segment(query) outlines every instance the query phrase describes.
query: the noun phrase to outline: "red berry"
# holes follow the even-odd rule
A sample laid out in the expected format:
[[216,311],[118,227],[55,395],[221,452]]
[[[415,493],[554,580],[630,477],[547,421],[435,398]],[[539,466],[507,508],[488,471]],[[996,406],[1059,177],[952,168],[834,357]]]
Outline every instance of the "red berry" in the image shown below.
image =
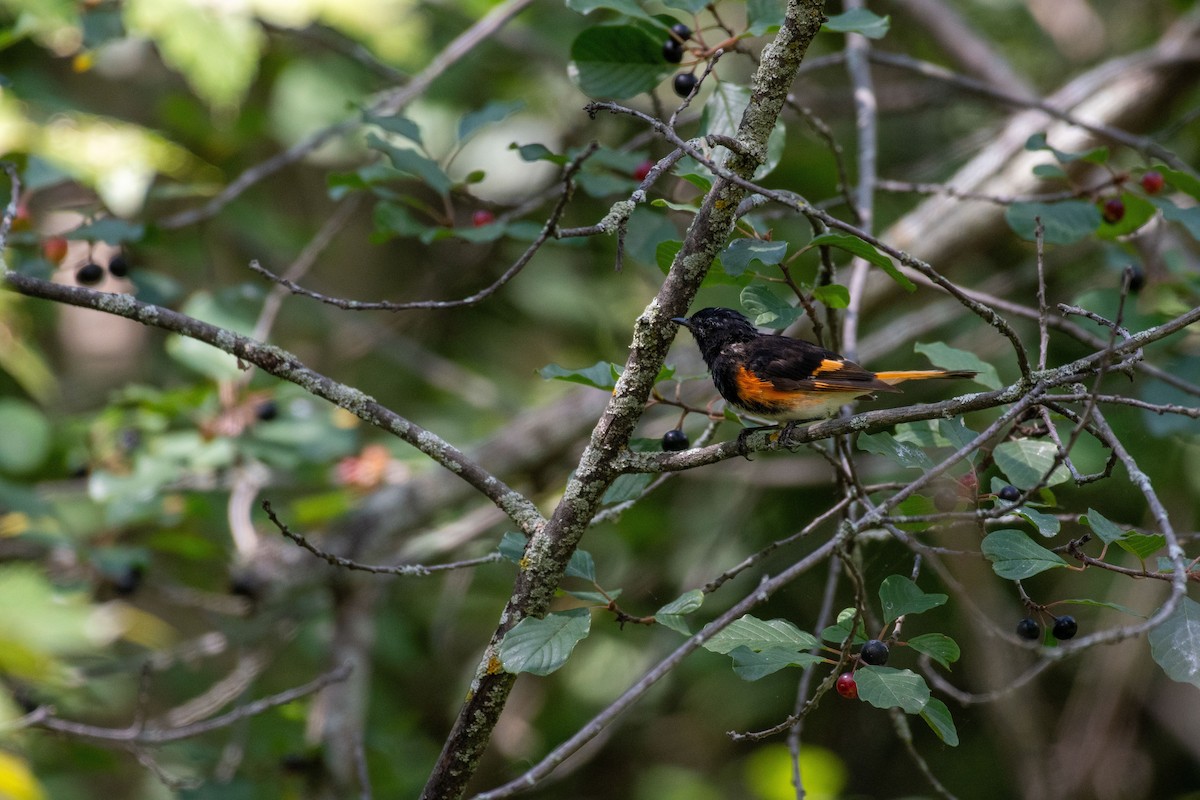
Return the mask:
[[1165,187],[1165,181],[1163,176],[1160,172],[1151,170],[1144,173],[1141,179],[1141,187],[1149,194],[1157,194]]
[[1103,219],[1110,224],[1115,224],[1123,218],[1126,210],[1123,201],[1119,198],[1112,198],[1104,204],[1102,212]]
[[639,182],[644,180],[655,165],[655,161],[648,159],[639,164],[635,169],[633,173],[633,178]]
[[853,673],[847,672],[840,675],[837,679],[835,686],[837,692],[843,697],[849,699],[857,699],[858,695],[857,685]]
[[31,228],[32,222],[32,218],[27,205],[25,201],[21,199],[18,203],[15,215],[12,220],[11,229],[15,231],[27,230]]
[[68,246],[66,239],[59,237],[52,237],[42,241],[42,251],[45,258],[49,261],[56,264],[61,262],[67,254]]
[[475,211],[472,215],[472,225],[475,227],[481,227],[495,222],[495,215],[492,211],[485,209],[481,209]]

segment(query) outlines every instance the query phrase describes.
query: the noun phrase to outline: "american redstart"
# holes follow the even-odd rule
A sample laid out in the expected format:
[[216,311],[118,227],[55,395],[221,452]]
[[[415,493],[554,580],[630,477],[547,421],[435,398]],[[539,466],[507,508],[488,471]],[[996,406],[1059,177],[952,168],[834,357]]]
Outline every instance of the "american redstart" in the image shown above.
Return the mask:
[[910,380],[974,377],[974,371],[919,370],[871,372],[834,352],[808,342],[780,335],[762,333],[742,314],[727,308],[704,308],[688,318],[678,317],[672,320],[690,329],[712,374],[715,386],[728,403],[743,412],[768,420],[791,423],[834,416],[843,405],[876,392],[900,392],[893,385]]

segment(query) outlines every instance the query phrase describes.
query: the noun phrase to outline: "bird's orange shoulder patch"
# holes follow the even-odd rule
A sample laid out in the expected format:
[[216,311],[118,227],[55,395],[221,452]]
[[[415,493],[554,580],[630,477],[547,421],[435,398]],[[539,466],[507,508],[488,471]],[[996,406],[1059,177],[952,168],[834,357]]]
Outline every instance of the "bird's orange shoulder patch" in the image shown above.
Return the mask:
[[760,378],[743,365],[738,365],[734,376],[738,395],[744,404],[749,405],[763,404],[768,405],[774,405],[791,401],[794,397],[794,393],[780,390],[774,386],[771,381]]

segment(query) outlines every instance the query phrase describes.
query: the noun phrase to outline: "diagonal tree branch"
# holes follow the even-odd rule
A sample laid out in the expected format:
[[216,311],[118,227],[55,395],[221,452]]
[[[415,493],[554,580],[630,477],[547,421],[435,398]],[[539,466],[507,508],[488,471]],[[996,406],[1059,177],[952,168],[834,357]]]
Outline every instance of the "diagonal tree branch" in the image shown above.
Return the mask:
[[24,295],[101,311],[202,341],[298,386],[347,410],[365,421],[397,436],[461,478],[495,503],[527,534],[540,527],[545,521],[533,503],[438,436],[387,408],[365,393],[334,380],[307,367],[294,355],[281,348],[263,343],[172,310],[139,301],[128,295],[109,293],[54,283],[11,271],[3,275],[4,285]]
[[[505,633],[524,617],[544,615],[574,550],[597,510],[606,489],[620,472],[615,466],[643,410],[678,327],[669,320],[686,312],[703,278],[736,223],[738,206],[747,189],[734,181],[720,175],[705,198],[661,288],[636,323],[630,353],[607,408],[598,423],[561,500],[546,525],[531,536],[514,590],[477,668],[470,690],[422,795],[423,800],[451,800],[460,796],[473,774],[516,678],[503,671],[498,649]],[[824,20],[822,0],[790,0],[784,22],[774,41],[766,47],[753,82],[751,100],[738,127],[737,146],[725,164],[726,170],[745,181],[765,158],[767,139],[786,101],[787,91],[805,53]]]

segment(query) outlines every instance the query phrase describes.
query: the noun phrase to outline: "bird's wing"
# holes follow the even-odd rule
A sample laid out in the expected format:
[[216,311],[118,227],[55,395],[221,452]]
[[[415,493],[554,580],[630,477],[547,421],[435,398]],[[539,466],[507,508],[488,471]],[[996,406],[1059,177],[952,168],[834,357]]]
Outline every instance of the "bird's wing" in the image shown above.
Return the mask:
[[741,345],[747,367],[755,376],[781,392],[856,392],[862,394],[877,392],[899,392],[896,388],[878,379],[875,374],[831,351],[801,340],[780,336],[764,336]]

